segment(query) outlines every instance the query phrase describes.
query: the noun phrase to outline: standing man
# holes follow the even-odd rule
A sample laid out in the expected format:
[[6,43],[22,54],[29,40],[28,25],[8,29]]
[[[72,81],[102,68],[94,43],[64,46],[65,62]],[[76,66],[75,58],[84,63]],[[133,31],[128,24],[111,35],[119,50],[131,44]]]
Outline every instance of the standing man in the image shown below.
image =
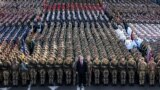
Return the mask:
[[85,78],[87,71],[87,64],[84,60],[82,56],[79,56],[78,58],[77,67],[76,65],[76,70],[78,73],[79,83],[79,87],[83,87],[82,86],[83,83],[84,87],[86,82]]

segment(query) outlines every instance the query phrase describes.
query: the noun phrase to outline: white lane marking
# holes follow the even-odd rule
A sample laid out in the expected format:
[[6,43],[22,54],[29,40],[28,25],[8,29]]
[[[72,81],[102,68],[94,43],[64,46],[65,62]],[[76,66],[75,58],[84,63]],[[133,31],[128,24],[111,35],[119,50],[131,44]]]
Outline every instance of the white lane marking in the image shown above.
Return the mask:
[[27,90],[31,90],[31,82],[28,86]]
[[52,90],[56,90],[59,86],[47,86]]
[[77,84],[77,89],[75,90],[80,90],[80,88]]
[[0,90],[8,90],[12,87],[7,87],[5,88],[0,88]]

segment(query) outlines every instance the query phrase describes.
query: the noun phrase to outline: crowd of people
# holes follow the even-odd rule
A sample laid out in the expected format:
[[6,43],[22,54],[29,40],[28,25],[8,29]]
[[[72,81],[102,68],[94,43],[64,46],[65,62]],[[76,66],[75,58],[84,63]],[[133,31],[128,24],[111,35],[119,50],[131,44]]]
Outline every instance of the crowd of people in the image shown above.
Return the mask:
[[[155,3],[154,3],[150,0],[138,0],[140,1],[133,0],[135,1],[131,0],[110,0],[105,3],[107,5],[105,5],[112,16],[117,17],[118,15],[120,19],[121,17],[121,20],[123,20],[127,22],[134,23],[154,23],[152,24],[158,23],[158,24],[160,23],[159,18],[160,20],[160,6]],[[118,2],[113,2],[116,1]]]
[[[115,85],[119,83],[119,81],[122,86],[128,83],[132,85],[136,83],[143,85],[147,82],[151,85],[155,85],[156,83],[160,83],[160,63],[158,55],[158,50],[156,56],[149,55],[152,47],[141,38],[142,30],[140,32],[139,28],[146,28],[151,29],[149,24],[138,24],[132,23],[126,24],[127,20],[124,20],[122,14],[116,14],[119,16],[115,16],[112,12],[109,12],[113,10],[109,7],[114,7],[115,1],[119,3],[121,0],[113,0],[107,1],[112,4],[110,5],[106,12],[101,0],[91,0],[83,1],[83,3],[78,0],[73,3],[71,0],[71,3],[63,1],[61,2],[49,0],[32,1],[33,3],[29,0],[24,1],[13,1],[11,2],[5,1],[0,5],[3,9],[0,9],[0,41],[0,65],[1,69],[0,74],[0,81],[3,85],[7,86],[11,84],[15,86],[22,84],[22,85],[26,85],[30,83],[33,85],[39,84],[44,85],[48,84],[53,85],[76,85],[77,83],[81,86],[94,84],[98,85],[102,84],[106,85],[111,84]],[[125,4],[120,3],[120,7],[123,6],[127,6],[126,4],[130,2],[134,9],[138,7],[135,3],[131,3],[132,0],[127,0],[127,3]],[[158,35],[159,24],[150,25],[155,27],[152,30],[156,32],[157,37],[155,39],[160,36]],[[143,35],[150,39],[149,35],[153,33],[149,31]],[[123,9],[114,12],[124,12]],[[146,6],[151,10],[152,6]],[[142,14],[140,10],[135,11]],[[109,13],[114,18],[110,18]],[[155,11],[156,14],[160,12]],[[129,10],[127,12],[133,12]],[[92,1],[93,3],[88,3]],[[120,21],[125,21],[123,23]],[[103,3],[107,5],[109,4]]]

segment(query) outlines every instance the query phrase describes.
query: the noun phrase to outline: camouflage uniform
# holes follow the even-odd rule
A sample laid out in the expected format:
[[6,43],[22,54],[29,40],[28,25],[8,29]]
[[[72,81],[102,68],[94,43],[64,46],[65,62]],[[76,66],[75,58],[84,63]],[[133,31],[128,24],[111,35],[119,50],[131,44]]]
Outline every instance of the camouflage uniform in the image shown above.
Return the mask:
[[77,61],[74,61],[73,64],[72,68],[73,66],[73,85],[76,85],[77,81],[77,77],[76,68]]
[[60,84],[61,86],[63,79],[63,72],[62,68],[63,64],[63,60],[62,59],[58,59],[56,65],[55,66],[57,79],[57,84]]
[[100,84],[100,62],[97,58],[96,61],[95,59],[93,63],[93,67],[94,79],[94,83],[96,84]]
[[88,69],[87,73],[86,80],[89,87],[91,83],[92,73],[92,62],[90,61],[89,60],[87,66],[88,64],[87,68],[88,67],[87,71]]
[[110,69],[111,73],[112,79],[112,84],[115,85],[117,84],[117,69],[118,61],[114,59],[110,62],[110,67],[111,71]]
[[157,63],[156,67],[157,71],[158,76],[157,74],[158,77],[158,81],[160,86],[160,59]]
[[8,62],[6,61],[4,62],[3,63],[3,83],[5,86],[9,85],[9,79],[10,81],[9,77],[10,79],[10,73],[9,69],[11,64],[10,64],[9,60]]
[[146,76],[146,71],[147,65],[145,61],[143,60],[145,59],[141,59],[141,61],[139,61],[138,65],[138,69],[139,79],[139,83],[140,85],[144,85]]
[[148,68],[149,72],[148,70],[149,76],[149,83],[150,85],[154,85],[155,83],[155,79],[156,71],[155,73],[156,69],[156,62],[155,64],[154,60],[153,60],[148,63]]
[[[28,80],[29,80],[28,71],[28,66],[27,68],[28,62],[27,60],[29,59],[25,60],[27,59],[22,59],[21,57],[21,63],[20,72],[22,81],[22,85],[26,85]],[[23,60],[24,60],[24,61],[23,62]]]
[[134,84],[135,82],[135,76],[136,66],[136,62],[132,59],[130,59],[129,61],[128,59],[127,66],[129,79],[129,84]]
[[121,79],[120,80],[122,85],[126,84],[126,62],[124,58],[122,58],[119,63],[118,66],[120,70],[120,77]]
[[50,59],[48,63],[47,64],[47,68],[49,69],[47,69],[49,80],[49,84],[52,85],[54,84],[55,71],[54,68],[54,61]]
[[65,60],[64,65],[65,80],[66,79],[65,81],[67,85],[71,84],[72,82],[72,65],[73,63],[71,58],[67,60]]
[[101,68],[102,78],[103,76],[102,81],[105,86],[106,85],[109,83],[109,61],[107,59],[103,59],[101,64]]
[[44,59],[42,59],[38,66],[39,70],[38,68],[39,72],[40,78],[40,84],[43,85],[45,84],[46,72],[46,65],[44,64],[46,64]]
[[[12,62],[16,62],[12,64],[12,84],[14,85],[18,85],[19,71],[19,64],[17,60],[16,60]],[[13,60],[14,60],[14,59],[13,58]]]
[[29,63],[29,70],[31,71],[29,71],[31,83],[33,85],[35,85],[37,80],[37,64],[36,60],[33,60],[33,61]]
[[0,83],[2,81],[3,75],[3,64],[0,59]]

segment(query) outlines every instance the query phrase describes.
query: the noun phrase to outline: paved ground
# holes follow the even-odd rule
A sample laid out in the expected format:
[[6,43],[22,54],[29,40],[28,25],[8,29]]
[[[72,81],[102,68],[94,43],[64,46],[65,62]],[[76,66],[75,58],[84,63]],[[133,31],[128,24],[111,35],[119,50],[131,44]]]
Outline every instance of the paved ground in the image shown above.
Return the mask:
[[14,87],[4,88],[0,88],[0,90],[160,90],[160,86],[156,85],[157,86],[147,86],[149,85],[141,86],[136,85],[134,86],[127,86],[129,85],[125,86],[119,86],[121,85],[114,86],[111,85],[107,86],[95,86],[85,87],[81,89],[79,87],[75,86],[54,86],[48,87],[50,86],[46,87],[48,86],[39,86],[29,87],[31,86],[25,87]]

